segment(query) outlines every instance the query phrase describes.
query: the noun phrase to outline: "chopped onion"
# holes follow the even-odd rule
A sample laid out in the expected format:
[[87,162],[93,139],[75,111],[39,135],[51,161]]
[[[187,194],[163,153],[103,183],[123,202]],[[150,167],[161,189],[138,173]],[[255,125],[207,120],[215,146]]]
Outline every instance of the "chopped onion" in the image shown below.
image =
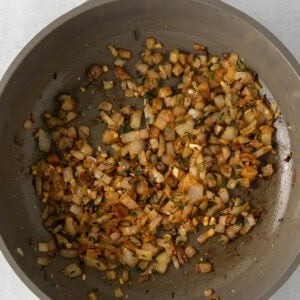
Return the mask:
[[138,262],[138,258],[135,256],[134,255],[130,250],[123,246],[122,249],[123,258],[124,262],[125,263],[131,267],[135,267]]
[[70,278],[74,278],[78,277],[82,274],[82,270],[81,269],[76,263],[73,263],[69,265],[62,270],[62,273],[66,276]]
[[48,133],[42,129],[39,129],[38,132],[38,144],[39,150],[40,150],[44,152],[50,152],[51,146],[51,139]]
[[39,265],[44,266],[48,265],[49,261],[48,262],[48,258],[44,257],[38,257],[37,262]]
[[[204,54],[184,53],[178,49],[165,53],[159,50],[163,45],[153,38],[148,37],[141,61],[127,63],[132,57],[132,52],[109,45],[108,49],[114,58],[114,79],[104,77],[109,67],[93,64],[87,71],[87,82],[92,90],[103,83],[104,90],[114,89],[118,85],[125,98],[129,98],[121,109],[111,101],[100,101],[98,115],[93,119],[93,123],[104,122],[102,141],[105,146],[99,145],[94,149],[91,139],[91,128],[76,121],[74,126],[66,126],[78,116],[85,116],[76,110],[76,100],[67,94],[58,98],[56,114],[44,113],[46,127],[37,131],[36,135],[40,151],[48,153],[32,167],[36,194],[45,205],[42,215],[43,224],[55,237],[47,243],[39,243],[38,250],[52,257],[57,253],[64,257],[78,258],[88,267],[105,272],[107,280],[118,280],[122,285],[129,281],[128,269],[118,278],[116,270],[122,265],[127,269],[138,267],[143,271],[138,280],[143,281],[149,280],[152,272],[164,274],[170,263],[177,269],[196,254],[196,249],[190,245],[189,236],[192,231],[198,234],[198,241],[201,245],[215,235],[219,235],[219,240],[225,243],[249,232],[260,215],[245,198],[233,197],[235,188],[247,189],[258,177],[271,177],[274,171],[272,163],[267,160],[277,151],[273,148],[274,120],[278,115],[278,110],[268,103],[259,93],[260,84],[235,53],[226,54],[221,58]],[[71,264],[62,271],[71,278],[79,277],[83,270],[76,264]],[[211,263],[201,261],[196,267],[197,272],[206,273],[213,271]],[[124,292],[119,288],[115,288],[116,297],[124,297]],[[196,43],[193,48],[198,52],[205,47]],[[47,259],[39,258],[39,263],[43,265],[49,263]],[[106,93],[105,97],[110,100],[114,93]],[[136,73],[126,67],[135,66]],[[23,124],[29,128],[33,124]],[[89,89],[82,86],[81,91]],[[103,74],[103,81],[98,80]],[[176,86],[172,83],[176,78]]]
[[38,251],[42,252],[46,252],[47,253],[49,249],[48,248],[48,244],[46,243],[39,242],[38,245]]

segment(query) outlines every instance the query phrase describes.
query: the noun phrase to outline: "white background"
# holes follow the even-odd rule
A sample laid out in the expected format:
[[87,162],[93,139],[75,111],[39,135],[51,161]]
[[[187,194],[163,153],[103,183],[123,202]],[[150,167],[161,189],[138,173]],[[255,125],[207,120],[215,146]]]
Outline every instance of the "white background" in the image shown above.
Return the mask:
[[[32,38],[44,27],[59,16],[86,1],[83,0],[50,0],[46,1],[36,0],[0,0],[0,78],[18,53],[27,43]],[[224,2],[237,8],[250,15],[276,35],[286,46],[300,62],[300,2],[296,0],[283,1],[281,0],[225,0]],[[37,299],[15,274],[5,260],[0,252],[0,300],[10,299],[15,300],[33,300]],[[284,285],[271,299],[273,300],[286,299],[300,299],[300,266],[288,281]]]

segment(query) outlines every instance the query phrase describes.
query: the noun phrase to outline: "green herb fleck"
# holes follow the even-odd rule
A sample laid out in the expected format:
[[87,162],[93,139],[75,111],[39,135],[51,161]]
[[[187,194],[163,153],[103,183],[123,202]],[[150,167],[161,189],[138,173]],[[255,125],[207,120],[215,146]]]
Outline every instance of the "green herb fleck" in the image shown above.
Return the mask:
[[242,169],[242,166],[238,164],[233,167],[236,169]]
[[150,117],[146,117],[146,123],[149,124],[151,122],[152,118]]
[[148,98],[146,99],[151,100],[155,98],[155,94],[154,96],[153,92],[149,91],[146,93],[145,94],[145,98]]
[[133,188],[136,189],[140,182],[140,180],[136,180],[133,184]]
[[88,204],[91,208],[93,212],[95,212],[97,208],[97,205],[94,205],[96,204],[92,201],[91,200]]
[[137,216],[137,212],[135,210],[131,210],[129,213],[130,216],[136,217]]
[[208,75],[209,74],[210,79],[214,80],[215,76],[214,72],[213,71],[209,71]]
[[142,169],[138,169],[134,171],[135,176],[139,176],[143,175],[143,170]]
[[208,117],[212,112],[211,111],[207,111],[198,119],[201,121],[202,121]]
[[68,165],[69,165],[67,161],[63,160],[62,161],[62,167],[68,167]]
[[176,204],[179,209],[182,210],[184,209],[185,205],[181,202],[177,202]]
[[254,89],[255,89],[254,84],[254,82],[252,81],[248,84],[249,88]]
[[242,71],[242,65],[243,65],[240,59],[238,58],[236,63],[236,67],[237,71]]
[[143,84],[145,80],[145,76],[144,75],[140,75],[136,78],[135,79],[135,83],[138,85],[142,85]]
[[118,128],[118,133],[121,134],[126,133],[132,130],[128,123],[126,122],[125,121],[119,129]]
[[178,159],[178,161],[184,169],[188,168],[188,160],[179,156]]
[[176,244],[179,246],[182,246],[186,243],[182,240],[178,240]]
[[218,185],[219,190],[221,188],[225,188],[227,185],[227,181],[224,181]]
[[88,240],[92,242],[96,242],[96,238],[92,236],[90,236],[89,235]]
[[218,117],[218,120],[219,122],[223,121],[224,117],[224,112],[221,112]]
[[154,204],[157,203],[157,199],[158,200],[156,195],[154,195],[150,198],[150,202],[149,200],[150,204]]
[[230,124],[228,125],[232,126],[236,124],[236,120],[231,120]]

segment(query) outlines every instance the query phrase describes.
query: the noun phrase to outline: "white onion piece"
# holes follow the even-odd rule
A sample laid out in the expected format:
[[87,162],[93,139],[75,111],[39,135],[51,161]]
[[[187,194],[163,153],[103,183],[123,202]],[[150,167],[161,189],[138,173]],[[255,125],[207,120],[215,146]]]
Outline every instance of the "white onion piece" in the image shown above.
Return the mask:
[[74,278],[79,277],[82,273],[82,271],[80,267],[75,263],[71,264],[64,268],[62,272],[64,275],[70,278]]
[[188,191],[190,198],[189,203],[192,204],[193,204],[202,199],[203,195],[203,185],[201,184],[197,184],[199,185],[191,186]]
[[183,136],[188,133],[191,133],[194,127],[195,122],[192,120],[187,120],[186,122],[179,124],[175,127],[175,130],[178,135],[182,137]]
[[45,130],[41,129],[39,129],[38,132],[38,144],[39,150],[43,151],[44,152],[50,152],[51,148],[51,139],[49,135]]
[[124,262],[130,266],[131,267],[135,267],[138,262],[138,258],[128,249],[126,247],[122,246],[122,250],[123,258]]

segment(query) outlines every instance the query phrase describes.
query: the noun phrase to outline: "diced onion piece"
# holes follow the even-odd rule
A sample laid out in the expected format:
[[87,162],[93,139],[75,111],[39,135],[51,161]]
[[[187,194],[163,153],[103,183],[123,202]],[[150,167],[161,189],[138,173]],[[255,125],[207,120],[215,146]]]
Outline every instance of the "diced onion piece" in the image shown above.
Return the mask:
[[73,111],[68,111],[66,115],[66,120],[64,121],[69,122],[70,122],[76,118],[77,117],[77,113]]
[[86,266],[88,266],[88,267],[102,271],[106,271],[107,270],[107,266],[99,259],[97,259],[93,257],[86,255],[83,258],[83,260]]
[[113,88],[114,86],[114,82],[110,80],[106,81],[103,81],[103,86],[104,90],[109,90]]
[[135,64],[135,68],[138,69],[136,70],[143,74],[146,74],[149,68],[149,65],[140,61],[139,61]]
[[110,102],[104,101],[100,103],[98,108],[101,110],[103,110],[107,112],[111,110],[112,108],[112,104]]
[[122,287],[118,287],[114,288],[114,295],[116,298],[120,298],[124,297],[124,293],[122,289],[120,288]]
[[171,260],[169,256],[168,256],[166,252],[161,252],[156,258],[157,261],[156,270],[158,273],[163,274],[166,272],[168,265],[169,264]]
[[106,278],[111,281],[116,280],[117,276],[117,274],[115,270],[110,270],[106,272]]
[[137,249],[136,250],[136,254],[138,259],[143,260],[151,261],[153,256],[153,252],[149,250]]
[[191,186],[188,191],[190,198],[189,203],[192,204],[193,204],[202,199],[203,195],[203,190],[204,192],[203,185],[201,184],[197,184],[199,185]]
[[170,54],[169,57],[170,62],[174,64],[178,62],[179,57],[179,53],[178,49],[173,50]]
[[60,248],[59,253],[62,257],[70,258],[77,257],[78,255],[78,250],[70,249],[61,249]]
[[118,54],[120,57],[128,60],[132,58],[132,55],[131,51],[123,49],[118,49]]
[[139,207],[139,206],[129,195],[123,194],[120,198],[120,203],[121,203],[129,209],[132,210],[138,209]]
[[213,291],[210,287],[209,289],[205,289],[203,292],[203,295],[206,297],[210,297],[213,293]]
[[155,232],[157,228],[160,224],[162,220],[162,216],[160,215],[158,215],[149,223],[148,228],[149,226],[149,231],[151,232]]
[[209,230],[205,232],[200,234],[197,240],[200,244],[203,243],[210,238],[215,235],[215,230],[213,229],[209,229]]
[[196,254],[196,250],[191,246],[189,244],[185,249],[185,254],[188,255],[186,256],[190,258],[192,257]]
[[235,127],[231,126],[227,126],[225,129],[225,130],[222,135],[222,139],[224,139],[230,141],[234,140],[237,137],[238,133],[238,129]]
[[48,133],[42,129],[39,129],[38,132],[38,144],[39,150],[40,150],[44,152],[50,152],[51,146],[51,139]]
[[175,128],[177,134],[182,137],[183,136],[186,134],[187,134],[191,133],[194,127],[195,122],[192,120],[187,120],[186,122],[178,124]]
[[44,257],[38,257],[37,262],[39,265],[44,266],[48,265],[49,261],[48,262],[48,258]]
[[116,77],[122,81],[126,80],[130,80],[131,78],[131,77],[122,66],[116,66],[115,69],[115,73]]
[[134,129],[139,129],[141,125],[142,113],[142,111],[140,110],[136,110],[132,113],[130,121],[130,127]]
[[213,267],[211,263],[202,262],[197,264],[196,265],[196,272],[201,273],[209,273],[213,271]]
[[95,292],[91,292],[90,294],[89,292],[88,299],[89,300],[98,300],[98,298]]
[[118,55],[118,50],[112,45],[108,45],[107,47],[111,54],[115,57],[119,56]]
[[173,114],[171,110],[161,110],[156,118],[154,125],[161,130],[164,130],[167,125],[168,124],[172,122],[173,122],[174,118]]
[[76,263],[73,263],[69,265],[62,270],[62,273],[66,276],[70,278],[74,278],[78,277],[82,274],[82,270],[81,269]]
[[75,100],[68,96],[68,97],[63,100],[61,105],[61,109],[65,111],[71,111],[75,109],[75,107],[76,103]]
[[[114,65],[118,67],[123,67],[125,65],[126,61],[127,60],[120,58],[122,57],[116,57],[116,59],[114,61]],[[122,78],[118,75],[117,76],[118,78]],[[117,74],[119,74],[118,72]],[[124,80],[126,80],[125,78]]]
[[273,165],[272,164],[268,164],[266,165],[261,168],[262,172],[262,176],[267,177],[268,177],[272,176],[274,171],[273,169]]
[[47,253],[49,249],[48,248],[48,244],[47,243],[39,242],[38,245],[38,251],[42,252],[46,252]]
[[121,227],[120,229],[122,233],[124,236],[128,236],[136,234],[138,232],[138,228],[135,226],[130,226],[126,227]]
[[163,87],[159,89],[158,93],[158,97],[163,98],[167,97],[171,95],[172,95],[172,91],[170,86],[166,86],[168,87]]
[[132,142],[136,140],[140,140],[149,138],[149,133],[148,129],[141,129],[139,130],[131,131],[127,133],[121,134],[120,137],[123,143],[128,143]]
[[123,151],[123,156],[125,156],[129,151],[130,156],[133,157],[137,155],[141,150],[145,150],[144,149],[145,144],[144,144],[143,140],[136,140],[126,144],[126,146],[121,150],[121,154]]
[[135,267],[138,262],[138,258],[128,249],[126,247],[122,246],[122,251],[124,263],[125,263],[131,267]]
[[152,178],[156,183],[160,183],[164,182],[164,177],[160,172],[155,169],[153,169],[149,171],[149,175],[151,179]]
[[262,156],[271,151],[272,147],[270,144],[269,146],[265,146],[261,148],[254,152],[254,156],[258,158]]
[[229,200],[229,194],[227,189],[225,188],[221,188],[220,190],[219,188],[218,195],[219,195],[221,200],[225,203],[227,203]]
[[252,133],[256,130],[257,122],[257,120],[253,120],[249,125],[241,130],[240,131],[241,134],[244,135],[248,135]]

